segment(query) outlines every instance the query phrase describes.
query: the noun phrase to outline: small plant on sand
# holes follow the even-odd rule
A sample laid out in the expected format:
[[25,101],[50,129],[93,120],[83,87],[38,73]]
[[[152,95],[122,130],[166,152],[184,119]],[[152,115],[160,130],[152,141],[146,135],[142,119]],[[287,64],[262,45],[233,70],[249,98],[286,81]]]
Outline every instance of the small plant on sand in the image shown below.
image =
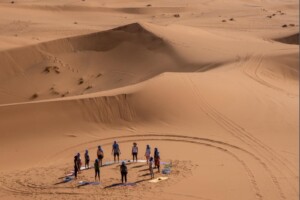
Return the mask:
[[39,95],[36,93],[35,93],[29,98],[33,100],[34,99],[38,98]]
[[150,4],[145,5],[148,7],[149,7],[153,6]]
[[97,78],[103,75],[100,73],[95,77]]
[[92,88],[92,86],[90,85],[88,86],[87,86],[85,90],[88,90]]
[[78,82],[79,86],[80,85],[84,83],[84,79],[82,78],[80,78]]
[[52,71],[56,72],[58,75],[60,72],[59,67],[55,66],[46,66],[44,70],[45,73],[50,73]]
[[60,67],[54,66],[53,69],[58,75],[60,73],[59,68]]
[[50,92],[54,95],[60,95],[60,93],[58,91],[54,90],[53,90]]
[[44,70],[44,72],[49,73],[51,69],[51,67],[50,66],[46,66]]
[[173,16],[177,18],[181,17],[180,16],[179,14],[174,14]]
[[288,26],[285,24],[281,26],[284,28],[286,28]]
[[223,21],[222,19],[222,22],[226,22],[225,18]]
[[63,97],[64,97],[69,94],[69,91],[68,91],[64,93],[60,96]]

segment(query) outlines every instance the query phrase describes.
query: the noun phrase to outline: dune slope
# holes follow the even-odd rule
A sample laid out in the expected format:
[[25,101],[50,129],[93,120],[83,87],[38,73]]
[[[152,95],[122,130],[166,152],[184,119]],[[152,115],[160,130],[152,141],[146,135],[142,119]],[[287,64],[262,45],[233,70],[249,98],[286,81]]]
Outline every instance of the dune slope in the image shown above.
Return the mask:
[[[248,1],[238,0],[226,2],[226,9],[223,1],[174,1],[174,7],[167,1],[154,1],[150,3],[142,1],[80,1],[56,1],[51,2],[27,1],[8,4],[0,1],[0,11],[11,13],[27,13],[29,18],[39,18],[31,31],[41,34],[44,26],[51,22],[52,31],[64,25],[69,32],[60,37],[48,31],[40,42],[29,42],[24,45],[19,41],[16,48],[1,48],[0,57],[0,157],[5,161],[0,164],[0,199],[132,199],[154,199],[153,194],[159,194],[156,199],[197,199],[296,200],[299,195],[299,48],[294,26],[282,28],[281,24],[285,19],[295,23],[295,3],[288,1]],[[170,179],[154,184],[149,182],[148,166],[144,163],[128,163],[128,180],[133,186],[119,186],[120,179],[118,163],[101,167],[101,185],[78,186],[78,181],[94,181],[94,169],[85,170],[80,173],[77,180],[63,182],[64,178],[73,168],[74,153],[90,150],[91,165],[96,157],[96,147],[101,144],[105,153],[103,163],[112,161],[111,146],[114,140],[118,140],[122,152],[121,160],[131,160],[131,144],[137,141],[139,148],[139,159],[144,159],[144,149],[147,144],[159,148],[162,161],[172,163],[172,172],[167,176],[155,171],[155,177],[166,176]],[[109,26],[97,24],[100,15]],[[77,17],[78,24],[65,25]],[[8,37],[5,31],[1,32],[0,23],[0,38]],[[55,23],[55,15],[65,17]],[[6,22],[6,18],[2,16],[0,21]]]

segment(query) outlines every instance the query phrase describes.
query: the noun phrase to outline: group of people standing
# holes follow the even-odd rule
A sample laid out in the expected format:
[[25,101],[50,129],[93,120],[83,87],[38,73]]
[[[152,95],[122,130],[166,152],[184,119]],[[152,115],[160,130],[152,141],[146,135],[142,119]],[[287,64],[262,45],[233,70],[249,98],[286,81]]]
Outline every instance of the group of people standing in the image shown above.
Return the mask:
[[[154,173],[153,169],[156,168],[158,169],[158,172],[160,172],[160,154],[157,148],[154,148],[154,153],[152,158],[151,154],[151,150],[150,145],[147,145],[146,148],[145,154],[147,165],[149,165],[149,168],[151,179],[154,178]],[[98,179],[100,183],[100,167],[102,167],[103,166],[102,161],[104,157],[104,152],[101,146],[98,146],[96,156],[97,154],[97,160],[96,158],[94,163],[95,175],[95,181]],[[80,155],[80,153],[77,153],[74,158],[74,174],[75,178],[77,178],[77,174],[81,169],[82,163]],[[111,152],[114,158],[114,162],[119,162],[119,160],[121,152],[119,146],[119,144],[115,141],[114,140],[112,147],[112,152]],[[125,162],[123,161],[120,167],[121,179],[122,183],[127,182],[127,178],[128,170]],[[139,152],[138,148],[137,143],[134,142],[132,148],[132,154],[133,162],[138,162],[138,152]],[[85,163],[85,168],[88,169],[90,168],[90,158],[88,150],[86,150],[84,155]]]

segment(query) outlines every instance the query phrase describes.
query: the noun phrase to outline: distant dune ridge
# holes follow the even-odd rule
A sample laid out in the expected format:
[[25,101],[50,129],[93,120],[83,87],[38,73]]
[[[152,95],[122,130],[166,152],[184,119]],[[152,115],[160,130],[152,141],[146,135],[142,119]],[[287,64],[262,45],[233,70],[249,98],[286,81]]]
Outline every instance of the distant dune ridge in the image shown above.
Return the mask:
[[[0,199],[97,199],[101,197],[108,199],[154,199],[153,194],[161,194],[155,199],[219,199],[296,200],[299,195],[299,44],[298,1],[193,1],[168,1],[154,0],[149,2],[120,0],[107,1],[97,0],[73,1],[69,0],[35,1],[11,1],[0,1],[0,157],[5,161],[0,164]],[[94,169],[85,170],[80,173],[77,179],[64,183],[65,175],[73,171],[73,156],[80,151],[83,160],[84,150],[89,149],[92,167],[95,159],[97,146],[101,145],[105,152],[104,163],[112,160],[111,145],[114,140],[120,143],[121,160],[130,160],[132,143],[137,142],[139,149],[138,159],[144,159],[145,146],[158,147],[163,162],[172,162],[171,174],[167,175],[155,173],[155,177],[168,176],[168,180],[154,184],[149,182],[148,166],[143,163],[128,163],[128,180],[133,186],[122,186],[118,184],[120,180],[118,163],[101,168],[101,184],[78,187],[78,181],[94,181]]]
[[[27,101],[27,99],[37,92],[40,99],[58,98],[48,93],[54,85],[60,91],[57,95],[62,96],[64,94],[79,95],[87,92],[87,88],[93,91],[100,91],[137,83],[164,72],[174,72],[205,71],[229,62],[235,62],[236,58],[234,55],[217,53],[213,54],[205,50],[205,45],[208,48],[213,48],[212,41],[219,41],[224,44],[239,44],[238,40],[230,39],[226,42],[226,38],[213,35],[208,32],[198,32],[203,38],[193,44],[193,35],[188,41],[187,45],[194,45],[198,52],[187,52],[180,45],[172,44],[172,39],[168,40],[168,33],[172,34],[183,31],[179,40],[183,37],[185,27],[177,27],[159,30],[156,26],[148,24],[145,26],[135,23],[106,31],[52,41],[26,47],[14,49],[0,53],[2,64],[2,80],[9,79],[5,84],[7,84],[7,91],[3,93],[2,103],[7,103],[15,101]],[[74,83],[75,79],[86,79],[86,83],[81,86],[76,88]],[[16,88],[21,78],[25,87],[20,91]],[[243,43],[250,49],[255,47],[252,41]],[[248,38],[263,46],[264,43],[254,38]],[[247,54],[241,44],[240,53]],[[210,55],[215,56],[215,61],[210,61]],[[40,73],[45,70],[49,70],[49,74]],[[47,79],[41,85],[40,80],[44,80]],[[199,57],[197,53],[205,55]],[[95,77],[100,73],[101,77]],[[13,94],[15,90],[19,94]],[[187,33],[186,37],[191,37]],[[50,69],[56,73],[51,73]],[[162,36],[156,35],[156,32]],[[84,78],[80,78],[83,74]],[[30,87],[33,83],[34,87]]]
[[[48,90],[53,85],[69,86],[72,88],[64,88],[64,90],[69,90],[74,94],[80,94],[83,92],[82,88],[77,89],[73,83],[76,76],[84,75],[87,83],[101,82],[100,88],[91,88],[94,90],[112,89],[114,87],[123,86],[129,84],[126,82],[122,81],[122,77],[130,77],[129,83],[135,83],[146,79],[165,71],[186,71],[189,69],[180,68],[183,62],[169,44],[145,29],[140,25],[136,23],[121,27],[112,30],[75,37],[57,40],[27,47],[15,49],[1,53],[1,59],[3,62],[3,69],[2,78],[12,77],[18,77],[21,73],[32,78],[23,81],[28,86],[46,78],[50,83],[47,85],[41,84],[39,88],[37,84],[30,92],[35,92],[34,89],[47,97]],[[58,75],[40,73],[44,70],[49,70],[53,68],[56,68],[56,73],[61,73]],[[148,65],[141,66],[143,59],[149,60]],[[16,80],[9,78],[8,84],[14,85]],[[104,84],[108,81],[116,86],[111,87],[110,84]],[[99,78],[95,77],[100,73],[103,75]],[[8,92],[12,92],[18,88],[14,88]],[[25,93],[22,101],[26,100]],[[27,97],[31,95],[28,90]],[[156,60],[161,60],[158,64]],[[127,59],[128,63],[123,62]]]

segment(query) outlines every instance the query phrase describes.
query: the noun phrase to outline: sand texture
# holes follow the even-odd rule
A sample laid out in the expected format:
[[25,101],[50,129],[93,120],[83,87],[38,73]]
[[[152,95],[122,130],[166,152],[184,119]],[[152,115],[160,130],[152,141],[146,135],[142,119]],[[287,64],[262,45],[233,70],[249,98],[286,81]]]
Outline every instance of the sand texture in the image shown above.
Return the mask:
[[[298,200],[299,193],[299,1],[290,0],[103,0],[0,0],[0,159],[0,199],[7,200],[53,199],[57,200],[98,199],[136,200],[140,199],[177,200]],[[101,184],[94,183],[94,169],[83,170],[76,180],[63,181],[73,169],[73,157],[79,151],[83,157],[85,149],[89,149],[92,166],[96,156],[97,145],[101,145],[105,153],[103,163],[112,161],[111,149],[113,140],[118,140],[121,151],[121,160],[130,160],[132,143],[137,142],[139,149],[138,159],[144,159],[145,146],[158,147],[161,155],[162,168],[171,162],[170,174],[159,173],[154,168],[155,178],[168,176],[166,180],[151,184],[147,163],[128,163],[128,186],[120,185],[119,164],[108,164],[101,168]]]

